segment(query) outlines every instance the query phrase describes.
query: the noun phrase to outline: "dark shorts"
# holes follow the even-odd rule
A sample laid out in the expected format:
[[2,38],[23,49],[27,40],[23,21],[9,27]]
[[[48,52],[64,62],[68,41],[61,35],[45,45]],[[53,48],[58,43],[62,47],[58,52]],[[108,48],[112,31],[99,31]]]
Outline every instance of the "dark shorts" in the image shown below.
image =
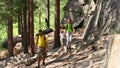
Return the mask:
[[38,52],[37,50],[38,56],[39,57],[46,57],[47,56],[46,49],[45,47],[38,47]]

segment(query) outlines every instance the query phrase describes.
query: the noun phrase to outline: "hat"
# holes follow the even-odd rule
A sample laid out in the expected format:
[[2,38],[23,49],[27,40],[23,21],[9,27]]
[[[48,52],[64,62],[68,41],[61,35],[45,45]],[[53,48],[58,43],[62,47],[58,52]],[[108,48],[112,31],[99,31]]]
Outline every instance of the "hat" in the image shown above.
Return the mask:
[[42,32],[43,32],[40,28],[39,33]]

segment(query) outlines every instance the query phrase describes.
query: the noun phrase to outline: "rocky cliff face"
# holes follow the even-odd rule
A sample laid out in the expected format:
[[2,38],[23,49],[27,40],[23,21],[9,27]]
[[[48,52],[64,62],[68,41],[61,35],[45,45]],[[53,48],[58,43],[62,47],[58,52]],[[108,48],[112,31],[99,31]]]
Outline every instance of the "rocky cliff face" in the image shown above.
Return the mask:
[[[89,15],[91,11],[94,11],[95,9],[95,4],[92,0],[91,3],[91,5],[84,2],[86,1],[83,0],[68,0],[68,1],[65,7],[63,8],[65,12],[64,16],[64,20],[63,18],[64,22],[66,18],[71,18],[72,19],[74,23],[79,23],[84,16],[89,13]],[[88,12],[89,10],[90,12]],[[63,21],[62,23],[64,23]]]
[[64,8],[65,13],[64,15],[64,19],[63,17],[62,23],[65,23],[67,18],[71,18],[73,20],[74,26],[76,26],[80,24],[80,23],[84,23],[82,24],[80,25],[83,26],[84,26],[85,30],[84,37],[85,41],[89,36],[91,34],[95,32],[93,31],[99,31],[98,35],[100,35],[98,36],[102,35],[106,33],[109,33],[118,32],[120,28],[120,22],[119,24],[120,18],[120,0],[68,0],[68,2],[67,2],[65,7]]

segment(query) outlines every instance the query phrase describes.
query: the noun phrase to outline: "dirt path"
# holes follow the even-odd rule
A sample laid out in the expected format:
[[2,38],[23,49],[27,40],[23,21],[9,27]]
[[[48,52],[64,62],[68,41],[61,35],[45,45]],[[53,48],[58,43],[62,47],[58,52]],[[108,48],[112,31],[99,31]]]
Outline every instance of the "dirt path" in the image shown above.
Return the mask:
[[[64,50],[66,49],[60,49],[60,48],[55,50],[51,50],[51,48],[50,48],[48,53],[48,57],[45,62],[46,62],[46,65],[45,66],[41,65],[41,68],[105,68],[103,67],[105,62],[108,49],[108,37],[104,36],[102,36],[99,40],[92,44],[87,46],[86,48],[84,43],[83,45],[83,43],[81,39],[81,35],[82,37],[81,33],[83,33],[79,31],[75,34],[74,34],[73,38],[72,49],[69,51]],[[37,66],[37,62],[36,62],[29,66],[25,66],[25,64],[20,62],[27,60],[26,59],[32,58],[28,56],[23,54],[20,54],[20,55],[6,59],[6,60],[0,62],[0,68],[9,68],[7,67],[12,68],[36,68]],[[117,52],[118,53],[114,53],[114,48],[116,48],[115,51],[116,52],[116,49],[119,47],[114,46],[111,52],[111,57],[114,56],[112,57],[114,58],[110,58],[109,64],[108,68],[109,67],[113,68],[111,67],[113,66],[109,66],[112,65],[113,59],[118,58],[119,58],[118,54],[120,55],[118,49]],[[49,46],[52,47],[53,45],[53,41],[51,37],[50,35],[50,37]],[[116,44],[120,42],[117,42],[119,41],[113,40],[116,41],[114,45],[116,45]],[[114,57],[115,56],[114,54],[116,54],[116,56],[118,57]],[[117,62],[116,60],[115,63]],[[120,68],[119,66],[118,68]]]

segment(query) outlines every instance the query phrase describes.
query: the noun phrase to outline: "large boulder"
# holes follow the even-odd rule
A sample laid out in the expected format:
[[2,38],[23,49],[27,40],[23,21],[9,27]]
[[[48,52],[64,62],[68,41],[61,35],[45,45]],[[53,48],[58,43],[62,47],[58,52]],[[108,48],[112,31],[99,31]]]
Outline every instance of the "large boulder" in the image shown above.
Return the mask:
[[76,29],[82,26],[82,27],[84,30],[83,38],[85,42],[86,41],[91,37],[95,37],[95,39],[97,39],[101,36],[105,34],[120,33],[120,22],[119,24],[120,18],[120,10],[119,3],[120,5],[120,0],[68,0],[68,2],[67,2],[65,7],[63,9],[65,13],[63,18],[61,22],[61,24],[66,24],[66,22],[67,18],[71,18],[73,23],[73,25],[75,28]]
[[[17,35],[19,36],[13,37],[13,46],[14,46],[18,43],[22,41],[22,39],[20,35]],[[2,47],[5,48],[7,48],[8,44],[8,40],[6,38],[2,44]]]

